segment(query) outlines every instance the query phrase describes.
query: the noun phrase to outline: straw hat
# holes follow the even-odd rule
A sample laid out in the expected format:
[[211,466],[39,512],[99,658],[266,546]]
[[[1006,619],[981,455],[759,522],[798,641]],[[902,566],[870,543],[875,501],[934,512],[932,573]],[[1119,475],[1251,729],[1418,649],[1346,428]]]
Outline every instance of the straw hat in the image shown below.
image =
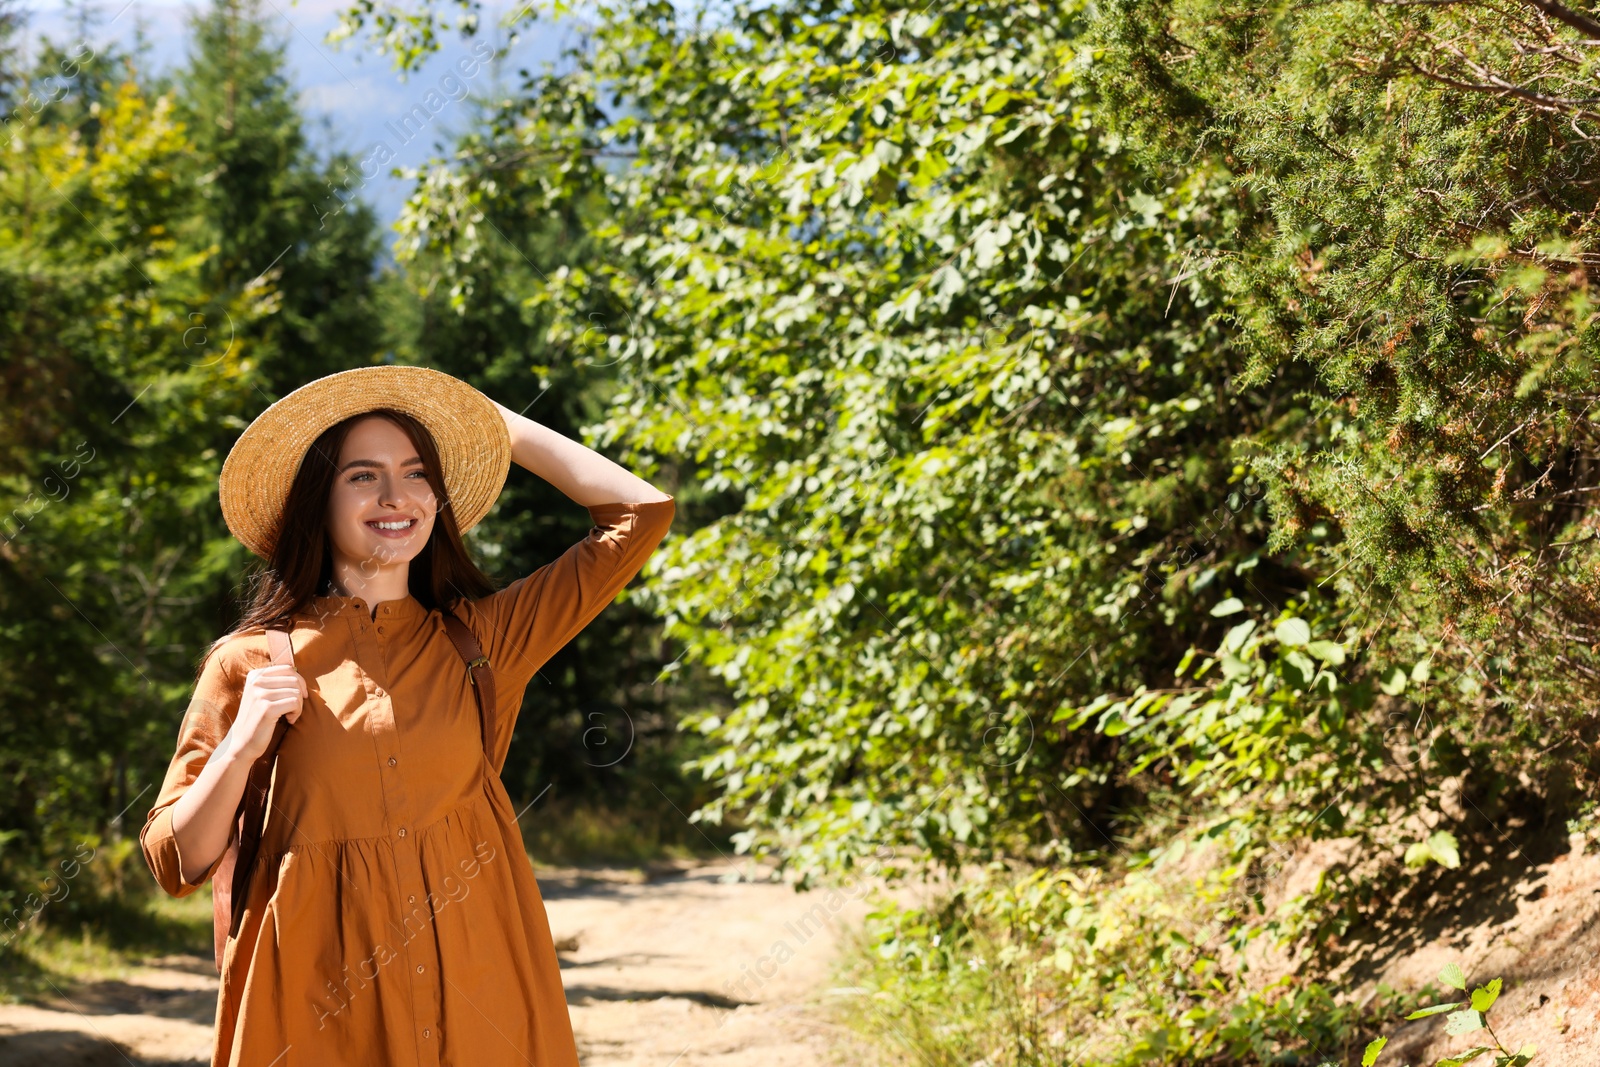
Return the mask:
[[271,404],[243,432],[230,451],[220,472],[219,495],[224,519],[231,533],[257,556],[270,559],[282,510],[303,457],[321,432],[355,414],[389,407],[415,417],[430,431],[442,460],[444,489],[462,533],[482,520],[497,499],[509,472],[511,447],[508,429],[500,410],[483,393],[453,376],[424,367],[383,365],[346,370],[312,381]]

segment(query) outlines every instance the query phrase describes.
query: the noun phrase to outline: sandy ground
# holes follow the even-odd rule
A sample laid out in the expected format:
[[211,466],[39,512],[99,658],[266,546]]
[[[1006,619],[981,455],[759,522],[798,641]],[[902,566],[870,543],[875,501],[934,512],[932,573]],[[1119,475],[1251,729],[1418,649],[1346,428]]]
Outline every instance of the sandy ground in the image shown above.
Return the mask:
[[[1374,977],[1398,989],[1415,989],[1433,981],[1446,963],[1462,966],[1471,987],[1503,976],[1507,991],[1489,1012],[1489,1022],[1504,1047],[1513,1052],[1530,1043],[1538,1050],[1529,1067],[1593,1067],[1600,1062],[1600,854],[1583,854],[1581,840],[1568,851],[1556,856],[1515,857],[1501,864],[1460,871],[1456,910],[1430,909],[1437,916],[1408,933],[1384,939],[1388,943],[1372,962]],[[1485,1032],[1448,1036],[1443,1016],[1406,1023],[1397,1032],[1378,1064],[1433,1064],[1438,1058],[1490,1042]],[[1491,1063],[1488,1056],[1473,1063]]]
[[782,884],[725,881],[733,868],[712,864],[648,882],[591,871],[547,872],[540,879],[563,963],[563,976],[582,1061],[588,1067],[731,1067],[736,1064],[795,1067],[858,1061],[841,1056],[850,1036],[827,1023],[821,1012],[838,935],[846,924],[859,924],[867,904],[849,894],[797,893]]
[[[732,865],[660,864],[643,871],[600,868],[543,870],[538,874],[561,959],[572,1017],[584,1067],[710,1067],[737,1064],[789,1067],[861,1062],[849,1055],[850,1036],[827,1023],[822,1008],[838,936],[848,923],[859,923],[868,906],[859,893],[797,893],[781,883],[734,881]],[[48,1004],[0,1005],[0,1064],[4,1067],[206,1067],[218,984],[209,955],[153,959],[127,978],[59,990]]]

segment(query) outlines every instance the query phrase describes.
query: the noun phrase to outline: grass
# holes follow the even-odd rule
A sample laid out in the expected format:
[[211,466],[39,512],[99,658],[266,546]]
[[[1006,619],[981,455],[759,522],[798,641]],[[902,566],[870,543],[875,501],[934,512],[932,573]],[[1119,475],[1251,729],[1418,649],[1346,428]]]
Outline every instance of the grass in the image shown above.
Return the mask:
[[202,952],[209,960],[212,949],[212,904],[209,887],[179,900],[157,892],[132,900],[103,899],[78,906],[73,914],[52,915],[48,909],[0,948],[0,1002],[15,1003],[47,997],[72,984],[124,978],[151,957],[180,953]]
[[859,1036],[879,1055],[878,1063],[915,1064],[925,1067],[961,1067],[975,1063],[990,1067],[1018,1067],[1059,1062],[1047,1033],[1040,1000],[1029,994],[1016,968],[999,965],[1003,947],[980,929],[968,930],[959,957],[985,960],[983,967],[925,965],[885,957],[868,929],[850,930],[842,940],[833,975],[833,993],[828,1002],[832,1021]]
[[570,866],[603,865],[638,866],[661,860],[703,860],[733,854],[726,827],[704,827],[705,837],[670,806],[664,811],[610,808],[577,801],[548,801],[535,807],[520,819],[524,841],[531,858],[539,866]]

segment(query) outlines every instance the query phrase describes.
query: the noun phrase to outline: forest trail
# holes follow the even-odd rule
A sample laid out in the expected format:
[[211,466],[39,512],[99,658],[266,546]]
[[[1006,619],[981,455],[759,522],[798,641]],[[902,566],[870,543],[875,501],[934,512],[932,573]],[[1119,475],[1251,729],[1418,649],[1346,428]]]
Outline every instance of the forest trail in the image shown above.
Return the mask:
[[[874,1059],[826,1017],[830,972],[843,930],[860,922],[868,907],[859,894],[795,893],[783,883],[726,881],[734,866],[720,863],[651,864],[645,870],[589,867],[539,870],[584,1067],[793,1067],[867,1063]],[[1428,901],[1431,918],[1406,931],[1370,931],[1355,970],[1366,980],[1414,988],[1432,979],[1445,962],[1461,962],[1476,980],[1503,974],[1510,982],[1495,1025],[1510,1047],[1532,1040],[1540,1049],[1532,1067],[1593,1067],[1600,1059],[1600,857],[1574,850],[1507,863],[1504,872],[1460,871],[1461,899]],[[49,1003],[0,1006],[0,1067],[206,1067],[218,984],[209,955],[156,958],[124,978],[61,989]],[[1393,1062],[1428,1063],[1471,1042],[1445,1035],[1442,1016],[1393,1030]],[[1473,893],[1470,886],[1486,882],[1493,891]]]
[[[868,905],[854,894],[796,893],[786,884],[730,881],[731,863],[652,864],[642,871],[612,868],[540,869],[538,875],[560,956],[583,1067],[721,1067],[736,1064],[791,1067],[859,1061],[839,1052],[851,1038],[827,1021],[822,1007],[839,934],[864,916]],[[218,985],[209,954],[152,959],[124,979],[61,989],[51,1003],[0,1006],[0,1064],[10,1067],[206,1067]]]

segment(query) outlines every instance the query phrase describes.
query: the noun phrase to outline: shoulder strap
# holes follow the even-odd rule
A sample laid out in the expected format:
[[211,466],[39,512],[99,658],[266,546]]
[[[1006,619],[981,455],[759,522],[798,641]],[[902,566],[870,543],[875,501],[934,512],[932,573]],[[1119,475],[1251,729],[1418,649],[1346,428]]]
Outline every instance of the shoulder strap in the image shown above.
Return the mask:
[[[238,854],[232,865],[229,898],[232,906],[228,933],[230,937],[237,935],[242,917],[242,907],[253,865],[259,850],[274,768],[279,748],[289,725],[287,718],[280,716],[266,750],[250,768],[238,815]],[[272,664],[294,666],[292,642],[288,633],[280,629],[269,628],[266,632]]]
[[294,666],[293,649],[289,634],[283,630],[277,629],[268,629],[266,633],[271,654],[271,663],[278,665]]
[[492,667],[475,636],[467,625],[450,610],[442,613],[446,631],[458,653],[466,664],[478,706],[483,747],[487,753],[494,741],[492,723],[495,706],[495,679]]

